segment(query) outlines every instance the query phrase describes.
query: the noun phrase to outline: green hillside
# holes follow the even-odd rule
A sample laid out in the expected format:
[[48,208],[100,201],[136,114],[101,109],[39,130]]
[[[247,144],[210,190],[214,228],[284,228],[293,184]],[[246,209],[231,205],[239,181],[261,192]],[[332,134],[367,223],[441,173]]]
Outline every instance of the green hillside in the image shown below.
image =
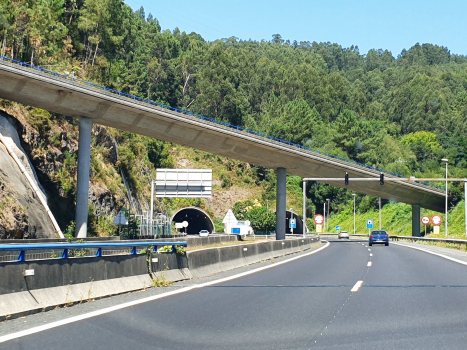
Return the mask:
[[[403,203],[392,203],[382,207],[382,228],[392,235],[412,236],[411,228],[412,212],[411,206]],[[449,236],[453,238],[466,239],[464,216],[464,202],[462,201],[448,213],[448,230]],[[350,233],[353,233],[353,202],[348,202],[348,208],[338,213],[331,215],[329,222],[329,232],[335,232],[335,226],[340,225],[341,230],[346,230]],[[369,210],[368,212],[356,212],[356,234],[368,234],[369,230],[366,227],[366,219],[374,219],[374,229],[379,229],[379,210]],[[432,224],[427,226],[427,236],[437,238],[445,238],[445,232],[444,221],[440,227],[440,235],[436,235],[432,234],[433,228]],[[438,213],[428,210],[422,209],[422,215],[432,216]],[[425,226],[421,224],[422,235],[424,235]],[[313,223],[308,220],[309,224]]]
[[[199,34],[163,29],[154,14],[146,14],[143,8],[135,12],[120,0],[79,0],[23,1],[3,0],[0,4],[0,39],[2,55],[98,83],[105,86],[254,130],[369,165],[407,176],[444,177],[444,165],[439,159],[449,157],[449,173],[455,177],[467,177],[467,56],[452,54],[447,47],[418,43],[398,54],[376,48],[362,54],[356,45],[346,48],[334,43],[301,42],[285,40],[277,33],[269,41],[244,41],[234,37],[207,42]],[[221,203],[232,207],[230,201],[258,198],[261,205],[274,207],[274,173],[269,170],[117,130],[95,127],[91,182],[95,196],[92,227],[96,234],[110,234],[113,229],[109,224],[110,216],[123,206],[129,191],[121,177],[127,178],[132,193],[143,203],[149,201],[148,182],[156,167],[178,167],[181,159],[187,159],[190,167],[202,166],[214,169],[216,189],[227,193],[213,205],[201,200],[186,201],[161,200],[157,209],[172,211],[185,204],[197,205],[209,210],[219,220],[222,214],[211,211]],[[67,140],[76,140],[76,122],[61,116],[1,100],[0,108],[32,128],[43,142],[30,148],[49,190],[61,205],[51,206],[64,228],[74,218],[61,212],[73,212],[76,148],[63,145],[65,132]],[[307,188],[307,216],[321,212],[325,198],[331,199],[332,220],[347,226],[347,208],[352,197],[346,190],[327,185],[312,183]],[[410,211],[408,206],[384,202],[383,220],[391,232],[408,234]],[[449,184],[453,232],[462,232],[463,184]],[[289,206],[301,213],[301,178],[290,177],[288,182]],[[373,211],[378,208],[376,198],[358,195],[359,218],[378,217]],[[49,150],[48,143],[60,151],[52,168],[44,167]],[[101,193],[108,197],[104,206],[99,200]],[[232,195],[237,189],[242,195]]]

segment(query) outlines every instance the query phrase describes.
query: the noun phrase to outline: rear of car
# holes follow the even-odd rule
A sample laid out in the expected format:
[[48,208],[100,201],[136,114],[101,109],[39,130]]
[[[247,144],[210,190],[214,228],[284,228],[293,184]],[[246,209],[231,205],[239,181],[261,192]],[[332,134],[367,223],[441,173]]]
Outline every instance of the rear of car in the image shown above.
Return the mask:
[[381,244],[385,244],[385,246],[388,246],[389,244],[389,236],[387,232],[383,230],[375,230],[370,233],[369,242],[369,246],[373,246],[372,245],[377,243]]
[[349,235],[347,231],[342,231],[338,234],[338,238],[340,239],[344,238],[349,239]]

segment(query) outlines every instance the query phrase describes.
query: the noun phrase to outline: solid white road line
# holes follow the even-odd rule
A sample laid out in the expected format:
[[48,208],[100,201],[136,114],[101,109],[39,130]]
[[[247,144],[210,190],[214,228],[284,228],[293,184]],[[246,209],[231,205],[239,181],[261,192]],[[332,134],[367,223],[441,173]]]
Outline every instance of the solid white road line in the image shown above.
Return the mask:
[[372,266],[372,262],[371,261],[367,263],[367,267],[371,267]]
[[361,287],[363,283],[363,281],[358,281],[353,287],[351,290],[351,292],[358,292]]
[[394,244],[397,245],[414,249],[418,250],[434,255],[444,258],[463,265],[467,265],[467,262],[450,257],[445,255],[428,250],[423,248],[407,245],[400,243],[393,242],[390,244]]
[[54,322],[49,324],[31,328],[31,329],[9,334],[4,336],[0,336],[0,343],[37,333],[64,325],[80,321],[133,306],[160,299],[166,297],[187,292],[191,290],[205,287],[232,280],[271,268],[314,254],[330,246],[328,241],[325,245],[311,252],[286,260],[252,270],[228,277],[183,288],[173,291],[121,304],[81,315],[76,316],[66,319]]

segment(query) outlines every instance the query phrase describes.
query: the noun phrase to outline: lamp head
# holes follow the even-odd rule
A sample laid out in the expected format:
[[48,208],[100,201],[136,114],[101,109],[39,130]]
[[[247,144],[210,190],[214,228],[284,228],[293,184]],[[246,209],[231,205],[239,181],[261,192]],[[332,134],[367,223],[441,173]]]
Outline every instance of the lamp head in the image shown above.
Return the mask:
[[448,159],[447,158],[444,158],[440,160],[447,163],[448,161]]

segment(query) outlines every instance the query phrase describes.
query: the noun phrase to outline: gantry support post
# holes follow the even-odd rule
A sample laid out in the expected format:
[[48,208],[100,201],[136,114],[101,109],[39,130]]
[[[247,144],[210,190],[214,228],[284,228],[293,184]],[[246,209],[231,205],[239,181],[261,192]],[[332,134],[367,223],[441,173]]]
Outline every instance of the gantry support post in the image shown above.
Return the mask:
[[77,192],[76,203],[76,221],[75,236],[78,238],[83,238],[87,237],[87,232],[88,210],[89,206],[88,201],[89,190],[90,168],[91,146],[92,122],[90,119],[80,118],[79,129],[78,167]]
[[285,240],[286,224],[286,189],[287,191],[286,184],[286,168],[277,168],[277,187],[276,210],[276,240]]
[[416,204],[412,205],[412,236],[419,237],[421,236],[421,209],[420,205],[414,205]]
[[306,236],[306,220],[307,222],[306,213],[306,181],[303,181],[303,209],[302,213],[303,223],[303,232],[302,232],[304,239]]

